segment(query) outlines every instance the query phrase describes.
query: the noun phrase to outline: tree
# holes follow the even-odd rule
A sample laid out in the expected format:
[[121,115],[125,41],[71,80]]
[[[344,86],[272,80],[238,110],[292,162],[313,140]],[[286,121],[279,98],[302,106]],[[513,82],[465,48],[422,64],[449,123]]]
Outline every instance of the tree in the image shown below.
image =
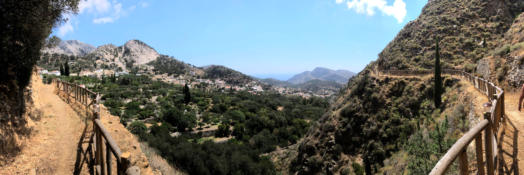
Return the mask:
[[170,108],[170,109],[164,112],[163,117],[164,121],[176,127],[178,131],[182,132],[186,130],[186,128],[191,128],[195,125],[196,121],[196,117],[193,113],[189,113],[183,114],[179,109],[175,108]]
[[435,59],[434,78],[434,103],[436,108],[440,107],[442,101],[441,100],[441,96],[443,92],[443,87],[441,73],[440,59],[439,50],[439,45],[438,47],[439,40],[440,39],[436,38]]
[[64,75],[66,76],[69,76],[70,74],[70,69],[68,61],[66,59],[66,61],[64,65],[64,69],[63,67],[64,71]]
[[[9,123],[19,123],[21,127],[27,122],[22,116],[25,110],[24,90],[29,83],[32,73],[33,68],[40,56],[41,50],[45,43],[45,39],[49,36],[52,28],[65,20],[63,13],[72,14],[78,11],[78,0],[2,0],[0,3],[0,91],[0,123],[0,129],[11,128]],[[13,141],[16,134],[2,134],[9,133],[20,132],[18,130],[10,129],[3,131],[0,137],[0,155],[16,155],[17,146],[5,146],[8,145],[14,145]]]
[[143,138],[147,133],[147,129],[146,125],[143,122],[139,121],[134,121],[128,126],[128,130],[132,133],[138,136],[140,137],[138,138]]
[[63,75],[61,76],[65,75],[63,66],[61,63],[60,68],[60,75]]
[[[26,1],[10,0],[5,0],[0,2],[0,33],[0,78],[1,76],[0,85],[8,85],[8,87],[14,87],[9,83],[13,82],[17,83],[17,86],[23,88],[28,84],[31,74],[32,69],[40,55],[40,51],[45,42],[45,40],[51,32],[52,27],[66,20],[61,13],[76,13],[78,9],[78,4],[79,0],[30,0]],[[6,88],[10,90],[18,88]]]
[[218,129],[215,134],[216,137],[228,137],[230,134],[230,125],[228,124],[220,124],[218,127]]
[[189,88],[187,84],[186,83],[183,89],[184,97],[184,101],[187,105],[191,100],[191,96]]
[[237,140],[242,140],[244,136],[245,134],[246,136],[246,129],[244,124],[243,123],[239,123],[234,126],[232,135],[236,137]]

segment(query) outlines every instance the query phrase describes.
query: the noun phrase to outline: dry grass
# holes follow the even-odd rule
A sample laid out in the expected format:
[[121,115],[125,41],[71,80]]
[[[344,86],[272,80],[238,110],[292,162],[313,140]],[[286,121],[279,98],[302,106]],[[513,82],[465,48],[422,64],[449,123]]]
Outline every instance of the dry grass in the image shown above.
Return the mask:
[[186,174],[178,170],[173,167],[164,159],[159,155],[157,150],[153,148],[150,147],[147,143],[141,142],[140,145],[142,151],[146,156],[149,161],[149,164],[153,170],[154,171],[160,171],[161,174],[169,175],[182,174]]

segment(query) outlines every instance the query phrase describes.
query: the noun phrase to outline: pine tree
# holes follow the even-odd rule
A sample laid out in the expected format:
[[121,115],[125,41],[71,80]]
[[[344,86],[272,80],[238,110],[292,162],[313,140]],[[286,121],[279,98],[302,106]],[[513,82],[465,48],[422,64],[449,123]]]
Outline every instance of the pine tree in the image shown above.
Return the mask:
[[439,53],[439,44],[438,46],[439,40],[437,37],[436,39],[435,64],[434,73],[434,103],[436,108],[440,107],[441,103],[441,96],[443,92],[442,78],[441,75],[440,56]]

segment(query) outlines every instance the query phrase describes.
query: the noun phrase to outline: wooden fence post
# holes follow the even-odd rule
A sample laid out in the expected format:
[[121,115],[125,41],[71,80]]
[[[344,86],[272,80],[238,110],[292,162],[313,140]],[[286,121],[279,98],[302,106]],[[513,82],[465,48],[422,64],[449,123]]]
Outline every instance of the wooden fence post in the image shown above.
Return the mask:
[[476,150],[477,166],[478,174],[481,175],[485,175],[483,164],[483,160],[482,143],[482,135],[480,132],[476,137],[475,142]]
[[100,109],[98,106],[98,93],[97,96],[97,100],[95,104],[93,121],[93,125],[96,135],[96,160],[96,164],[95,168],[97,165],[100,169],[100,174],[103,175],[105,174],[104,167],[104,158],[103,153],[104,155],[103,142],[101,132],[96,123],[95,122],[96,119],[100,119]]
[[485,146],[486,160],[487,174],[489,175],[493,175],[495,170],[494,169],[493,153],[492,142],[492,127],[493,123],[491,119],[491,115],[489,112],[485,112],[487,113],[484,113],[484,118],[488,120],[489,123],[485,129]]
[[106,142],[106,160],[107,166],[106,164],[107,170],[107,174],[110,175],[111,175],[112,171],[111,173],[111,151],[110,147],[111,147],[109,144],[109,142]]
[[467,147],[463,148],[463,149],[459,155],[459,160],[460,174],[463,175],[467,175],[470,173],[468,172],[469,170],[467,155],[467,152],[466,154]]

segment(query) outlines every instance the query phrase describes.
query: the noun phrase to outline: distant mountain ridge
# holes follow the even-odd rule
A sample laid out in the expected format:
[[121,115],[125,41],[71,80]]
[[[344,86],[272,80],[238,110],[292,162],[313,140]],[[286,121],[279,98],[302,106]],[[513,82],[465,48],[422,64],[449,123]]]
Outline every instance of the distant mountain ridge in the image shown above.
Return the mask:
[[293,84],[300,84],[313,80],[318,79],[316,80],[333,81],[341,84],[345,84],[352,76],[356,75],[356,73],[346,70],[333,70],[326,68],[321,67],[317,67],[312,71],[306,71],[302,73],[298,74],[286,81]]
[[89,44],[81,42],[77,40],[64,40],[54,47],[48,48],[44,48],[41,52],[52,54],[62,54],[71,56],[84,56],[90,53],[96,49],[95,47]]

